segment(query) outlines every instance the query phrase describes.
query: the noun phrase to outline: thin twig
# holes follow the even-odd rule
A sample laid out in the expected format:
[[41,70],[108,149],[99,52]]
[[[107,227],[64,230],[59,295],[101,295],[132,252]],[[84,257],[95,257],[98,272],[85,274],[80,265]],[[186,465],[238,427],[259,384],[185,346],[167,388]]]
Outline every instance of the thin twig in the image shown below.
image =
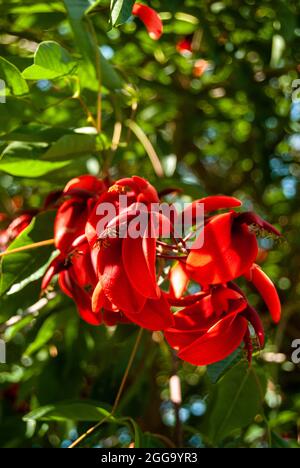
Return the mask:
[[114,414],[117,408],[125,386],[130,371],[140,343],[143,331],[142,327],[139,331],[133,348],[124,374],[117,394],[111,412],[104,418],[95,425],[87,430],[87,431],[73,442],[68,448],[74,448],[80,444],[84,439],[96,431],[99,427],[110,419]]
[[97,128],[97,124],[92,114],[88,108],[86,104],[80,95],[77,95],[76,97],[81,105],[81,106],[86,114],[87,116],[87,120],[96,128]]
[[95,51],[95,62],[96,76],[98,84],[97,99],[97,108],[96,127],[99,134],[102,129],[102,77],[101,70],[100,51],[98,45],[97,36],[92,22],[88,16],[86,18],[93,42],[93,44]]
[[54,239],[51,239],[47,240],[31,244],[14,249],[3,251],[5,252],[0,253],[0,257],[2,257],[25,251],[34,249],[45,246],[49,245],[53,245],[55,241]]
[[155,172],[158,177],[164,177],[164,170],[161,163],[159,158],[151,142],[142,129],[132,120],[128,120],[126,123],[127,127],[130,128],[135,135],[141,143],[147,153],[152,164],[153,168]]

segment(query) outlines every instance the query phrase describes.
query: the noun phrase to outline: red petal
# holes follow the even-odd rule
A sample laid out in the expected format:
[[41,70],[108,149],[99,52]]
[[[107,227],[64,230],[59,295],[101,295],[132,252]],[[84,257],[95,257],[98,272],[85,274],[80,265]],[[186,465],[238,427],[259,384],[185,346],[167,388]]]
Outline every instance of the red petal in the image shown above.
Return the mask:
[[86,203],[77,198],[72,198],[72,199],[65,201],[60,207],[57,212],[54,227],[55,246],[63,252],[68,252],[74,239],[85,233],[85,226],[88,214],[86,208]]
[[102,322],[102,318],[101,314],[94,314],[91,308],[91,299],[88,293],[81,288],[76,284],[68,271],[65,271],[59,274],[59,284],[63,292],[74,300],[81,318],[91,325],[100,325]]
[[[202,204],[204,205],[204,213],[207,214],[207,213],[222,209],[226,209],[240,207],[242,204],[242,202],[236,198],[228,196],[218,195],[216,196],[209,196],[195,201],[190,204],[185,211],[184,210],[185,215],[192,216],[192,218],[195,222],[197,213],[196,211],[197,205]],[[190,214],[192,210],[192,215]]]
[[239,347],[247,331],[248,323],[246,319],[239,315],[231,314],[223,318],[207,331],[204,335],[193,342],[188,346],[184,348],[179,352],[178,357],[194,365],[208,365],[223,360],[235,350]]
[[275,323],[279,322],[281,315],[281,306],[279,297],[276,289],[273,283],[270,279],[261,269],[258,265],[254,265],[251,269],[249,278],[259,292],[267,306],[270,312],[272,318]]
[[104,182],[93,176],[89,175],[84,175],[73,179],[67,184],[63,191],[64,195],[69,195],[88,196],[99,195],[107,188]]
[[129,237],[125,238],[123,241],[122,255],[124,267],[129,280],[134,289],[143,296],[154,299],[160,297],[160,291],[156,281],[156,239],[146,236],[142,238],[133,239]]
[[[224,312],[228,312],[230,306],[230,302],[238,300],[243,299],[243,296],[238,292],[230,288],[221,286],[214,288],[211,294],[211,298],[213,307],[216,314],[220,314]],[[246,306],[246,302],[244,300],[245,304]]]
[[160,38],[163,32],[163,25],[161,20],[159,16],[156,11],[149,7],[135,2],[134,8],[133,6],[132,14],[139,17],[139,18],[145,25],[151,38],[157,40]]
[[195,281],[197,281],[203,286],[211,284],[219,284],[226,283],[240,276],[250,269],[257,256],[258,248],[256,238],[254,234],[250,233],[246,225],[239,225],[234,222],[236,213],[231,212],[212,217],[204,229],[204,245],[199,249],[192,249],[187,259],[187,271]]
[[133,289],[128,279],[122,263],[122,241],[118,239],[110,240],[111,245],[106,247],[103,246],[100,250],[98,258],[99,264],[99,271],[104,293],[110,302],[114,304],[125,313],[137,314],[142,309],[146,302],[146,298]]
[[129,313],[126,311],[124,311],[125,315],[133,322],[142,327],[154,331],[163,330],[170,327],[174,324],[173,316],[170,310],[170,307],[166,299],[162,293],[160,299],[148,299],[145,304],[143,308],[137,313]]
[[50,265],[43,278],[41,286],[42,291],[46,289],[55,275],[61,272],[62,270],[67,269],[65,256],[60,255],[52,261]]

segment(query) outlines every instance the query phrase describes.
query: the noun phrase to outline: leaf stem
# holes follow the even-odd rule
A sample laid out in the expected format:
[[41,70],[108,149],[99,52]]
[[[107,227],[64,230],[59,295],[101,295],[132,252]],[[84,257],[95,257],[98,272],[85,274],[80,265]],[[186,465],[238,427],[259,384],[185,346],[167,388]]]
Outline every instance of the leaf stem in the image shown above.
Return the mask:
[[84,439],[93,433],[104,423],[108,421],[114,414],[117,409],[118,405],[124,389],[130,371],[135,357],[142,337],[143,329],[141,328],[138,333],[131,354],[125,371],[116,397],[110,414],[98,422],[97,424],[90,428],[83,434],[72,443],[68,448],[74,448],[80,444]]
[[0,253],[0,258],[6,256],[25,251],[34,249],[45,246],[52,245],[56,242],[55,241],[54,239],[48,239],[50,240],[46,240],[39,242],[23,246],[15,249],[7,250],[3,252]]

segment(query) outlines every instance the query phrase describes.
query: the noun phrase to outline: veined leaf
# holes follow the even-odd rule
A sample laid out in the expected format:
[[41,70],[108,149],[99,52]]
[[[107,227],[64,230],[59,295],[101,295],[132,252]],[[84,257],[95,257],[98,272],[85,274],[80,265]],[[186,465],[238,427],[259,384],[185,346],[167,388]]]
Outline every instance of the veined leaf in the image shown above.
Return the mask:
[[209,377],[212,382],[212,383],[216,383],[226,371],[227,371],[242,358],[242,351],[240,348],[236,350],[233,353],[223,360],[213,364],[207,366],[207,372]]
[[71,161],[51,161],[41,160],[40,158],[47,145],[39,144],[32,144],[26,143],[14,142],[7,146],[0,157],[0,171],[2,171],[15,176],[32,178],[41,177],[53,171],[60,169],[69,165]]
[[204,425],[207,430],[208,435],[213,444],[216,444],[224,439],[235,430],[238,430],[248,425],[258,413],[262,411],[262,406],[265,392],[266,382],[254,368],[249,366],[247,362],[241,361],[223,376],[221,380],[215,385],[204,421]]
[[115,418],[111,416],[108,410],[98,406],[97,403],[76,401],[66,401],[68,402],[44,406],[36,409],[28,414],[24,417],[25,421],[33,420],[52,421],[63,421],[67,420],[80,421],[98,421],[102,418],[107,418],[110,422],[115,422]]
[[35,53],[34,60],[34,64],[27,68],[23,72],[23,77],[30,80],[55,79],[66,75],[70,75],[74,73],[77,67],[77,63],[65,49],[56,42],[52,41],[47,41],[40,43]]
[[[6,293],[11,287],[13,285],[22,281],[35,272],[45,264],[49,258],[53,247],[49,246],[39,247],[38,250],[29,250],[5,256],[2,259],[1,265],[0,286],[0,296]],[[35,217],[30,224],[10,245],[8,250],[14,249],[35,243],[41,241],[53,238],[53,227],[55,212],[51,211],[39,214]]]
[[20,96],[28,93],[29,89],[27,84],[18,68],[14,65],[2,57],[0,57],[0,78],[5,82],[5,88],[9,89],[13,95]]
[[64,135],[51,146],[43,156],[43,159],[54,160],[63,160],[72,159],[77,156],[94,152],[97,148],[96,141],[96,135],[78,134],[72,134],[68,135]]

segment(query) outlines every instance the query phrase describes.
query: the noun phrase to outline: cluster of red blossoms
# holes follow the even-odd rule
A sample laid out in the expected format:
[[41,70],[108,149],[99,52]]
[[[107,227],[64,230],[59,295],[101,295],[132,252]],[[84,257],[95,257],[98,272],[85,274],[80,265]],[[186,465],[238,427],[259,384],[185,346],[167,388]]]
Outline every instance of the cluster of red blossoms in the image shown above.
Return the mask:
[[[150,330],[163,331],[168,342],[178,353],[179,358],[196,365],[205,365],[224,359],[244,342],[250,361],[253,341],[249,328],[250,323],[260,346],[264,345],[264,333],[259,315],[248,302],[246,296],[234,281],[242,276],[259,291],[275,322],[279,322],[281,306],[274,285],[255,262],[258,255],[257,233],[262,232],[277,236],[281,235],[276,229],[252,212],[238,212],[233,210],[241,206],[241,202],[234,197],[214,196],[201,199],[192,203],[189,209],[193,212],[200,202],[204,207],[204,242],[202,247],[192,245],[187,247],[185,240],[174,237],[168,243],[160,237],[161,229],[157,232],[157,236],[148,236],[147,232],[136,238],[115,235],[122,225],[124,229],[124,219],[131,220],[136,216],[138,204],[143,203],[150,217],[153,203],[160,202],[159,194],[149,182],[140,177],[125,178],[111,184],[86,174],[70,181],[63,191],[59,200],[54,228],[55,245],[59,252],[46,273],[42,283],[42,290],[46,290],[56,274],[61,290],[75,301],[81,317],[91,325],[126,323],[133,323]],[[106,203],[113,204],[116,214],[110,229],[108,222],[99,234],[97,226],[104,216],[98,209]],[[126,211],[120,207],[120,195],[126,198]],[[158,224],[172,223],[162,217]]]

